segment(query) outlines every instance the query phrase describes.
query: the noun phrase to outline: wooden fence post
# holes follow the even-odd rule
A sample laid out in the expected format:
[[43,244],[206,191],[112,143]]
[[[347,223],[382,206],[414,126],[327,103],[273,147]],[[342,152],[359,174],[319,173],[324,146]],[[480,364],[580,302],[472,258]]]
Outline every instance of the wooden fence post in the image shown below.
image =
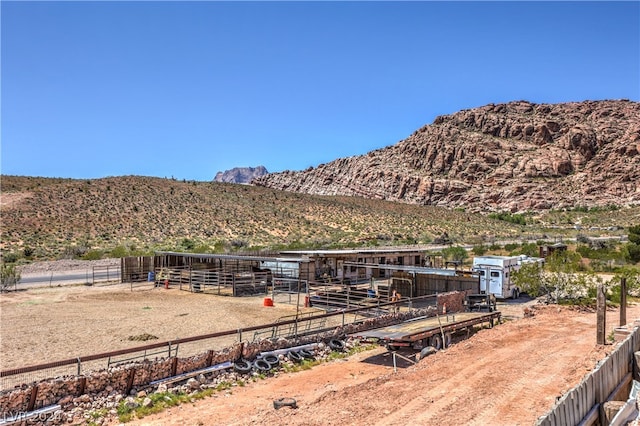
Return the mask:
[[620,312],[620,325],[621,327],[625,326],[627,322],[626,315],[627,290],[626,282],[626,278],[622,276],[621,281],[621,289]]
[[136,372],[136,368],[132,367],[129,372],[129,376],[127,380],[127,383],[125,393],[127,395],[129,395],[133,387],[134,380]]
[[177,372],[177,368],[178,360],[177,356],[172,358],[171,367],[171,371],[170,373],[171,377],[176,376]]
[[27,412],[30,412],[34,410],[38,392],[38,384],[34,384],[31,390],[30,398],[28,403]]
[[606,342],[606,335],[605,337],[606,329],[606,300],[604,291],[604,287],[601,283],[597,287],[597,345],[604,345]]

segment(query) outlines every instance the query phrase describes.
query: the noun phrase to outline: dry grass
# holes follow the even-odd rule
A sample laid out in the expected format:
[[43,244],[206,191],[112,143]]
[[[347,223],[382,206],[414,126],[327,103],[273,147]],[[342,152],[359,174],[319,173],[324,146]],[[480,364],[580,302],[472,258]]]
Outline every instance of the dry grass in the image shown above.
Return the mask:
[[[559,213],[554,217],[543,215],[535,218],[537,224],[545,223],[550,226],[522,226],[488,218],[484,215],[430,206],[420,206],[354,197],[316,196],[280,191],[262,187],[211,182],[181,181],[160,178],[129,176],[87,180],[1,176],[2,205],[1,247],[3,254],[14,253],[40,260],[78,256],[95,249],[94,255],[107,256],[116,248],[124,248],[125,255],[151,253],[155,250],[222,251],[257,249],[308,248],[328,248],[385,245],[426,244],[446,231],[455,243],[477,244],[492,240],[567,234],[572,222],[586,213]],[[596,219],[601,226],[626,226],[640,222],[640,209],[604,212]]]

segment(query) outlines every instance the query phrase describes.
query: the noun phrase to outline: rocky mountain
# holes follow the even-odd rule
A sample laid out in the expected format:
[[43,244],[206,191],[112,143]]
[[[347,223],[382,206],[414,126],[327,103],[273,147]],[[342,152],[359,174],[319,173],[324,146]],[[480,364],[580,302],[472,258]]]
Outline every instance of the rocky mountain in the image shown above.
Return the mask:
[[229,170],[222,172],[217,173],[214,179],[215,182],[234,183],[248,183],[252,181],[252,179],[268,174],[267,169],[263,166],[256,167],[239,167]]
[[437,117],[432,124],[424,126],[396,145],[373,151],[365,155],[343,158],[302,171],[287,171],[266,175],[253,180],[252,184],[283,190],[322,195],[345,195],[399,201],[414,204],[465,208],[469,211],[521,211],[582,206],[591,207],[610,205],[640,205],[640,103],[626,100],[605,100],[555,104],[536,104],[524,101],[488,105]]

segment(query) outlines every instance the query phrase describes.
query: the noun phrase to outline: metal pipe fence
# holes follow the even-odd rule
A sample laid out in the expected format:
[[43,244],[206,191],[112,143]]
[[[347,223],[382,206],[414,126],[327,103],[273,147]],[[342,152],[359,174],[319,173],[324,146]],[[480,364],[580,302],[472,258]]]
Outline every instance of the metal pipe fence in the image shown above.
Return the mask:
[[[168,342],[160,342],[98,354],[83,356],[31,366],[0,371],[0,390],[6,390],[29,383],[62,376],[79,376],[120,364],[138,361],[163,359],[180,356],[185,357],[201,354],[213,350],[222,350],[240,342],[250,342],[262,339],[276,339],[281,337],[294,338],[316,334],[349,324],[354,324],[380,314],[379,305],[364,307],[356,307],[330,312],[317,311],[309,313],[300,312],[273,323],[178,339]],[[413,300],[409,299],[401,302],[406,308],[418,301],[429,297],[435,301],[435,296],[428,296]],[[379,304],[384,307],[394,306],[398,301]]]

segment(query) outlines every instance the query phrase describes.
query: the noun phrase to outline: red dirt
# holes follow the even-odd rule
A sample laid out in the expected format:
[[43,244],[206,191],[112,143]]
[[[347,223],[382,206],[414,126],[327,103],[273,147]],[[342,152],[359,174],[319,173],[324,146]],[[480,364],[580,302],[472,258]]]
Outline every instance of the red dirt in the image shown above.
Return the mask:
[[[449,348],[429,357],[415,365],[405,363],[394,373],[391,356],[381,348],[355,355],[346,360],[334,361],[303,372],[284,374],[221,393],[189,405],[183,405],[130,423],[137,425],[187,425],[202,424],[248,425],[261,424],[284,425],[402,425],[408,424],[451,425],[531,425],[551,408],[557,398],[574,386],[603,358],[614,349],[613,345],[599,346],[595,344],[595,313],[554,306],[534,308],[535,316],[507,322],[491,329],[483,329],[467,339],[462,338]],[[284,397],[296,398],[299,409],[274,409],[272,400]],[[608,311],[607,318],[609,331],[618,324],[618,311]],[[626,316],[631,322],[640,315],[640,306],[629,306]]]

